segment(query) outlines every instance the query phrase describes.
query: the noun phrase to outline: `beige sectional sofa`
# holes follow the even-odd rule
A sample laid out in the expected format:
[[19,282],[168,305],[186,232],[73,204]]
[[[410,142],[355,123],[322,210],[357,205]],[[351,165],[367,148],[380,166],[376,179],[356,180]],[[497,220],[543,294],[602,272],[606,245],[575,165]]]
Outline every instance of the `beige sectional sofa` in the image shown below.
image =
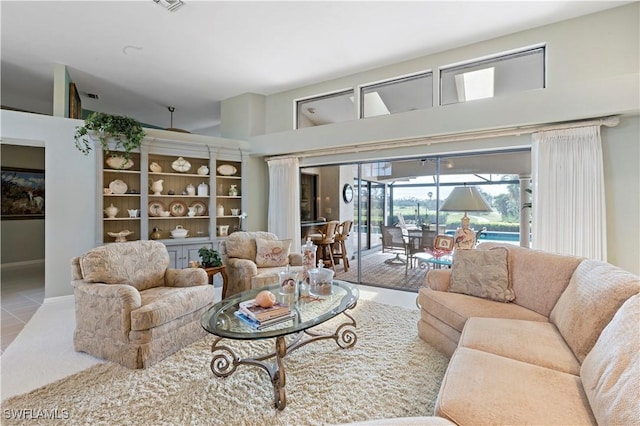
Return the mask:
[[[483,243],[477,249],[506,252],[507,293],[516,297],[508,302],[451,291],[454,286],[460,292],[458,280],[466,276],[456,269],[431,271],[426,275],[427,287],[419,291],[417,302],[420,307],[419,337],[451,357],[436,403],[436,415],[462,425],[495,424],[546,424],[550,425],[617,424],[640,424],[640,278],[607,263],[592,260],[558,255],[512,246]],[[480,264],[475,279],[485,274]],[[477,287],[467,293],[477,294]]]

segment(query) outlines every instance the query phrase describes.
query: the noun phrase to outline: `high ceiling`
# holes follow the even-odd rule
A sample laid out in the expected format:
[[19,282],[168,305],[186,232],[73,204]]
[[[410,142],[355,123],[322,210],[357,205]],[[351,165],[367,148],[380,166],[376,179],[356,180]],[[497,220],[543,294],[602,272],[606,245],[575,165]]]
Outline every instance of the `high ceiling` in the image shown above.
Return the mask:
[[[3,106],[48,114],[53,113],[53,64],[64,64],[79,89],[83,108],[134,117],[144,123],[161,127],[178,127],[198,134],[217,135],[220,118],[220,101],[243,93],[272,94],[527,29],[619,6],[629,1],[518,1],[486,2],[482,1],[340,2],[205,1],[185,0],[185,5],[172,13],[151,1],[2,1],[0,5],[1,21],[1,88]],[[176,108],[171,126],[169,106]],[[87,97],[88,93],[99,95],[98,101]]]

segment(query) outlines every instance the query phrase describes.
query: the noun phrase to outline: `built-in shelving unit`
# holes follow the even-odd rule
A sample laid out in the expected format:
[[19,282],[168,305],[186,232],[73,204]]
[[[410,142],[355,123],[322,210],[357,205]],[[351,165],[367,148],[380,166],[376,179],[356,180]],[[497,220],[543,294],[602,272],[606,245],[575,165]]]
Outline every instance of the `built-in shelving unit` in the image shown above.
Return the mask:
[[[132,154],[131,158],[132,166],[128,169],[114,169],[107,164],[108,157],[103,158],[102,177],[105,186],[101,190],[102,206],[101,211],[103,216],[102,241],[106,242],[115,241],[115,237],[110,236],[109,233],[118,233],[129,230],[131,234],[127,236],[127,240],[136,240],[141,239],[141,220],[139,214],[135,217],[130,217],[129,210],[135,210],[139,213],[141,206],[140,181],[141,180],[140,159],[140,154]],[[111,206],[115,207],[118,211],[114,217],[109,217],[105,210]]]
[[[209,158],[181,157],[153,154],[149,154],[148,158],[149,164],[159,168],[159,172],[148,171],[148,196],[147,213],[149,217],[149,229],[153,232],[154,228],[158,228],[162,239],[171,239],[171,230],[179,226],[188,230],[187,240],[191,238],[210,238],[210,200],[209,191],[211,183],[209,172]],[[171,167],[179,158],[190,164],[190,169],[186,172],[177,172]],[[159,181],[161,190],[158,194],[153,191],[154,185]],[[192,217],[188,214],[190,209],[194,212]],[[206,167],[206,173],[202,170]],[[161,216],[165,213],[169,216]]]
[[215,169],[216,175],[216,208],[217,236],[224,236],[236,230],[241,226],[242,200],[242,166],[241,162],[221,160],[217,160]]
[[[243,157],[241,152],[223,149],[206,144],[152,139],[144,141],[140,151],[130,155],[133,165],[126,169],[117,169],[109,165],[101,152],[97,157],[100,173],[97,187],[99,210],[102,214],[97,223],[96,241],[98,245],[116,242],[117,233],[131,232],[125,237],[127,241],[153,239],[163,242],[168,248],[172,267],[187,267],[190,260],[199,260],[198,249],[204,246],[217,248],[219,240],[241,228],[240,214],[243,210]],[[178,227],[189,230],[186,238],[173,238],[170,232]],[[173,169],[176,161],[190,163],[188,170],[180,171]],[[109,217],[105,210],[112,205],[119,210],[114,217]],[[136,217],[130,217],[130,211],[136,211]],[[233,185],[238,193],[229,192]],[[189,209],[195,212],[189,215]],[[218,208],[223,208],[219,215]]]

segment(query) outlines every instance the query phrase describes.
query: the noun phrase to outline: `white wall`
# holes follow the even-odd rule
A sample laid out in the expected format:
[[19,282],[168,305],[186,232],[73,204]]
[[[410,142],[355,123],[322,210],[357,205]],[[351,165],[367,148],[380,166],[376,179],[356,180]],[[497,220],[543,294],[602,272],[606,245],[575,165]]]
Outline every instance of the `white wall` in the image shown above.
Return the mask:
[[603,152],[607,224],[607,240],[608,260],[612,263],[640,275],[640,120],[640,116],[625,119],[615,128],[603,128],[601,134],[603,145]]
[[95,194],[96,182],[95,158],[92,154],[87,158],[75,148],[73,136],[76,126],[83,122],[76,120],[2,110],[0,114],[0,119],[2,123],[1,136],[3,143],[25,140],[25,144],[37,141],[45,146],[45,210],[45,298],[72,294],[70,271],[71,258],[79,255],[93,247],[95,237],[96,215],[96,198]]

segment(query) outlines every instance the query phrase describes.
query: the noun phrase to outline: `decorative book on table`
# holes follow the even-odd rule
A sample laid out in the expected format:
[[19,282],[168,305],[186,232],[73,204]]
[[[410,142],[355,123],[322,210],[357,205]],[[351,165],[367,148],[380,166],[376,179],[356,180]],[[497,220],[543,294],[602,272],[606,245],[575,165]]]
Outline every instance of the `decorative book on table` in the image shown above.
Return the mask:
[[286,314],[263,321],[259,321],[249,317],[239,310],[234,312],[235,316],[253,328],[259,330],[269,326],[282,323],[287,321],[295,317],[295,312],[290,312]]
[[255,299],[239,302],[239,311],[249,318],[262,322],[287,315],[291,313],[290,307],[277,301],[273,306],[266,308],[256,304]]

